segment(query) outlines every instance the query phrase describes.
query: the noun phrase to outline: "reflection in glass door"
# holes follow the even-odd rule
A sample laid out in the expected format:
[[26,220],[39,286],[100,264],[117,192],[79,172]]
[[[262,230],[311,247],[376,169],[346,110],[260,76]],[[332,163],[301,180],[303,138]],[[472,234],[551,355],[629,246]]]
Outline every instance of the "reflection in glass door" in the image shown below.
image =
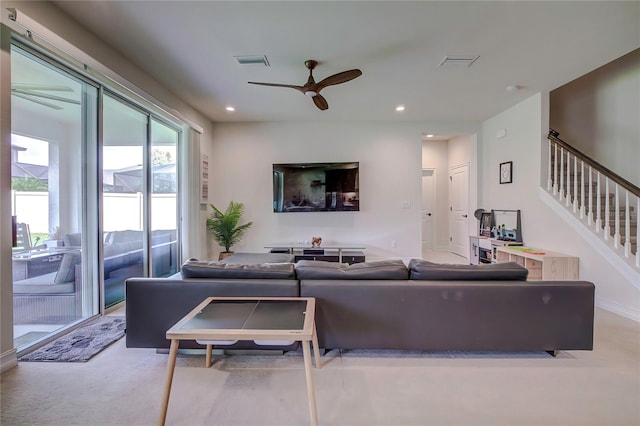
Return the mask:
[[105,93],[103,97],[103,144],[102,153],[103,187],[102,207],[103,235],[104,306],[109,307],[124,300],[125,292],[124,282],[128,277],[145,276],[144,259],[144,226],[145,209],[144,204],[145,182],[145,160],[144,149],[147,145],[148,125],[148,115],[141,111]]
[[150,277],[166,277],[178,272],[177,233],[177,175],[176,171],[177,149],[179,134],[176,130],[152,118],[151,127],[151,206],[150,210],[151,220],[151,248]]
[[74,323],[97,313],[95,281],[88,279],[87,256],[91,255],[82,236],[85,219],[86,201],[83,189],[89,167],[85,167],[86,146],[96,141],[96,127],[90,124],[97,115],[97,88],[20,47],[12,45],[11,52],[12,136],[11,145],[12,213],[14,217],[15,243],[12,252],[14,323],[14,343],[19,351]]
[[127,278],[148,276],[165,277],[178,272],[177,217],[177,148],[180,134],[176,129],[153,117],[146,111],[137,108],[114,96],[105,93],[103,100],[103,145],[102,152],[103,182],[102,217],[104,236],[103,250],[104,290],[104,306],[108,308],[124,300],[125,296],[125,282]]

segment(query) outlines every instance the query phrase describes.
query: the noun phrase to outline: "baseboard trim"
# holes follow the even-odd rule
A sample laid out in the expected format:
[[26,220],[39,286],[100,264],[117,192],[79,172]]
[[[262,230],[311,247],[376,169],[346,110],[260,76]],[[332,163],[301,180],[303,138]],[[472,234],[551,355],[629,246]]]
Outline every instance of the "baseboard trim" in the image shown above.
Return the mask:
[[8,370],[18,365],[17,355],[15,347],[14,348],[1,354],[0,355],[0,373],[3,373]]
[[603,309],[613,313],[624,317],[640,323],[640,310],[632,308],[628,306],[617,303],[610,300],[600,298],[596,298],[596,306]]

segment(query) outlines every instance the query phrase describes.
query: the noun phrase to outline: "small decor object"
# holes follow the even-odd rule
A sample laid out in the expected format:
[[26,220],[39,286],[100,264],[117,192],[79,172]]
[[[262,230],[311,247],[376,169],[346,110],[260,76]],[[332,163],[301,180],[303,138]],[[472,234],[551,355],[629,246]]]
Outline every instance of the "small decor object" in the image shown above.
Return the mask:
[[500,184],[512,183],[512,161],[510,161],[506,162],[500,163]]
[[312,246],[313,247],[320,247],[320,246],[322,242],[322,237],[319,237],[313,236],[311,240]]
[[252,226],[252,222],[239,225],[244,209],[243,203],[230,201],[224,213],[212,204],[209,205],[213,210],[206,223],[208,232],[217,243],[225,249],[220,255],[219,260],[220,260],[232,253],[230,248],[239,242],[246,230]]

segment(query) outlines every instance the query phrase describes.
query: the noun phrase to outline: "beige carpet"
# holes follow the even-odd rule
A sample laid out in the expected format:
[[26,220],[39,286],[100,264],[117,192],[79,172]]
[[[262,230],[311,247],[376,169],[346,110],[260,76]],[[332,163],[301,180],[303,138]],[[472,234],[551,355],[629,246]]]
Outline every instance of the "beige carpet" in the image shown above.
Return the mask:
[[[471,356],[467,358],[415,353],[379,356],[373,354],[333,351],[324,357],[324,366],[314,374],[320,425],[331,425],[632,425],[640,425],[640,324],[597,309],[594,351],[561,352],[557,358],[522,354],[512,357]],[[168,356],[146,349],[126,349],[122,338],[86,363],[23,363],[2,375],[0,385],[1,396],[0,425],[151,425],[157,423]],[[298,356],[217,356],[213,368],[205,369],[203,356],[181,355],[178,359],[167,421],[168,425],[305,425],[309,421],[302,359]]]

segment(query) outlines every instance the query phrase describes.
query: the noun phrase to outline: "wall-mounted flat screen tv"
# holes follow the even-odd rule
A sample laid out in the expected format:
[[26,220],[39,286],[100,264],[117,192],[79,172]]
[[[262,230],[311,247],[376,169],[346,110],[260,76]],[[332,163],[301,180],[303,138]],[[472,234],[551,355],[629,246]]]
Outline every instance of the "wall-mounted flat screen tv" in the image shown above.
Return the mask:
[[347,211],[359,211],[359,162],[333,162],[331,163],[303,163],[273,164],[273,212],[285,212]]

